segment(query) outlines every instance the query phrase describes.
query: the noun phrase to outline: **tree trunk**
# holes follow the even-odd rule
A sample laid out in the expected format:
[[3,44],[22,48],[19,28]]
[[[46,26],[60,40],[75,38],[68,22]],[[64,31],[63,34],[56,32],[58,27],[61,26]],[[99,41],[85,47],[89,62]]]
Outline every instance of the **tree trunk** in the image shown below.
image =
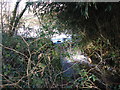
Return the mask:
[[17,11],[19,4],[21,0],[17,0],[13,13],[13,15],[10,21],[9,30],[10,35],[14,34],[13,33],[13,27],[15,22]]
[[18,0],[16,3],[13,13],[13,16],[10,23],[9,29],[10,31],[9,30],[10,36],[13,36],[16,28],[19,23],[20,20],[23,15],[27,9],[27,8],[29,4],[30,3],[26,3],[26,6],[25,7],[19,15],[17,17],[17,11],[19,4],[21,0]]

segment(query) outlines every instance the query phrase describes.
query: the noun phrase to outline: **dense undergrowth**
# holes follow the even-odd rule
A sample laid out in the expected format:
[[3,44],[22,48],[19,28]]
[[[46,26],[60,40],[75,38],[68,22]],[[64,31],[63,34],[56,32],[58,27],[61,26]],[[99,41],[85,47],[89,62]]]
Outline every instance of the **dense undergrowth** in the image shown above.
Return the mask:
[[[52,44],[50,40],[43,37],[41,37],[37,39],[28,39],[18,36],[9,36],[9,34],[7,34],[3,33],[3,41],[2,45],[3,49],[2,55],[3,53],[3,71],[2,69],[3,75],[3,83],[2,87],[5,88],[22,88],[20,89],[27,88],[56,88],[60,87],[65,88],[73,88],[71,87],[80,88],[94,88],[103,90],[108,89],[115,90],[119,90],[120,88],[120,47],[119,39],[120,29],[119,30],[120,23],[119,2],[118,4],[114,3],[105,3],[103,4],[97,3],[97,8],[96,10],[94,5],[89,6],[89,9],[87,18],[83,15],[81,15],[81,8],[80,3],[67,3],[65,8],[63,12],[62,11],[51,17],[48,13],[43,16],[44,28],[46,30],[50,30],[50,33],[52,33],[52,30],[56,27],[61,30],[65,31],[66,29],[71,33],[72,31],[73,36],[73,40],[72,45],[77,49],[79,48],[83,53],[90,57],[92,62],[90,63],[94,66],[92,67],[87,67],[83,65],[79,65],[79,68],[76,68],[79,72],[77,76],[73,79],[67,78],[63,76],[63,73],[60,61],[60,53],[56,52],[55,49],[56,46]],[[84,10],[82,14],[85,14]],[[76,4],[78,5],[76,8]],[[85,7],[83,4],[83,8]],[[54,22],[55,20],[55,23],[51,23]]]
[[[20,87],[24,88],[33,87],[50,87],[50,84],[56,83],[60,81],[61,80],[58,76],[57,80],[53,81],[55,77],[55,75],[59,73],[61,70],[61,68],[58,55],[53,48],[52,43],[51,41],[44,38],[37,39],[33,40],[27,40],[23,38],[18,36],[14,37],[9,37],[9,35],[3,33],[3,71],[3,88],[5,84],[6,87]],[[28,77],[30,77],[30,81],[28,81]],[[8,85],[8,86],[6,85],[7,83]]]
[[85,53],[91,58],[92,62],[92,64],[96,66],[94,67],[85,67],[84,65],[80,65],[79,68],[76,68],[79,72],[77,77],[73,79],[67,78],[63,76],[63,72],[61,66],[59,53],[54,50],[55,47],[50,40],[44,38],[34,39],[27,39],[27,40],[19,36],[11,37],[8,35],[3,33],[3,84],[3,88],[30,88],[28,87],[35,88],[57,88],[59,87],[70,88],[74,87],[79,88],[89,88],[104,89],[109,88],[115,90],[119,88],[119,72],[120,74],[119,67],[119,50],[114,49],[109,42],[103,39],[102,41],[99,37],[96,42],[95,40],[89,42],[86,46],[84,44],[84,47],[79,45],[75,45],[78,47],[82,49],[84,53]]

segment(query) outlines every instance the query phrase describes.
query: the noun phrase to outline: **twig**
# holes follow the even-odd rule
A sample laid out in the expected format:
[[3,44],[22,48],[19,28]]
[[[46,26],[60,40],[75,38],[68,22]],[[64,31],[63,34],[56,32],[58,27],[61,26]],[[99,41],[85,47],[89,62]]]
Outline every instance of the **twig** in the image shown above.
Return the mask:
[[27,58],[28,60],[28,57],[24,54],[12,48],[7,47],[1,44],[0,45],[1,46],[4,48],[8,49],[17,53]]

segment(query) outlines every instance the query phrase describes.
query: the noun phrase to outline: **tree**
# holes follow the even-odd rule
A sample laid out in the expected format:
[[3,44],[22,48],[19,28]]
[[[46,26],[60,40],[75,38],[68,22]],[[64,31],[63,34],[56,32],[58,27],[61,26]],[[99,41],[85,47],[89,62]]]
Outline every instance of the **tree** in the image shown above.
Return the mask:
[[[101,77],[104,77],[99,79],[103,80],[105,82],[106,86],[107,87],[108,87],[107,84],[108,84],[112,83],[113,85],[116,83],[120,83],[120,82],[116,80],[119,79],[119,73],[120,71],[118,72],[119,65],[117,64],[119,61],[119,55],[120,49],[119,51],[120,43],[119,35],[120,33],[120,29],[118,28],[120,25],[120,8],[120,3],[93,3],[95,2],[90,3],[86,3],[76,2],[72,3],[72,2],[67,3],[63,2],[65,3],[45,3],[44,8],[39,8],[37,4],[33,7],[37,7],[37,8],[42,11],[43,10],[45,11],[44,14],[45,15],[51,14],[52,17],[57,16],[57,18],[59,21],[59,23],[62,23],[64,27],[65,28],[69,28],[66,30],[72,30],[72,34],[76,34],[77,38],[79,38],[79,35],[83,34],[84,36],[81,42],[81,39],[78,39],[78,42],[74,43],[79,45],[79,47],[82,46],[82,48],[93,60],[95,63],[95,59],[96,60],[100,67]],[[108,68],[108,67],[115,70],[115,72],[110,71]],[[116,75],[112,78],[114,78],[114,80],[110,79],[113,75]],[[117,67],[117,68],[113,68],[113,67]],[[85,44],[82,43],[87,43]]]
[[[113,88],[118,89],[120,85],[114,85],[120,83],[119,80],[119,53],[120,52],[119,48],[118,43],[114,46],[113,41],[116,43],[115,38],[119,41],[118,36],[119,38],[119,13],[119,9],[120,5],[115,3],[82,3],[78,2],[70,3],[60,3],[54,2],[56,3],[32,2],[28,2],[28,8],[30,4],[30,7],[34,14],[40,19],[39,23],[43,24],[43,28],[51,33],[53,28],[57,27],[60,31],[62,26],[64,32],[72,30],[72,33],[76,35],[72,43],[74,44],[73,47],[76,50],[80,49],[85,52],[87,56],[91,58],[91,62],[94,66],[90,68],[85,67],[85,65],[80,65],[80,70],[78,68],[79,76],[76,80],[72,81],[68,80],[62,76],[62,74],[61,69],[59,56],[60,52],[59,53],[54,50],[55,46],[49,40],[41,37],[33,41],[28,41],[23,38],[17,37],[12,37],[4,35],[3,53],[4,64],[3,69],[5,71],[3,77],[5,79],[3,87],[9,86],[22,88],[27,87],[40,87],[38,86],[47,87],[75,87],[84,88],[85,86],[88,88],[100,88],[102,89],[101,85],[96,85],[96,81],[105,86],[106,90],[110,87],[112,90]],[[26,9],[23,10],[18,16],[16,14],[19,3],[16,3],[16,7],[14,10],[15,15],[13,15],[13,22],[11,23],[13,27],[12,28],[11,35],[13,35],[13,32],[17,26],[19,21],[23,14]],[[79,37],[82,33],[84,36],[81,41]],[[65,56],[69,57],[68,53],[65,54],[61,53]],[[67,44],[65,43],[64,47],[68,48]],[[79,42],[74,41],[77,37]],[[45,35],[43,32],[43,37],[45,37]],[[86,42],[88,44],[82,44]],[[13,82],[9,82],[9,80],[12,81]],[[60,81],[65,80],[62,82]]]
[[16,28],[21,18],[29,6],[29,2],[28,4],[27,2],[24,8],[19,15],[17,15],[17,11],[19,6],[19,4],[21,1],[22,0],[17,0],[15,7],[13,11],[13,14],[10,21],[9,30],[10,35],[13,36]]

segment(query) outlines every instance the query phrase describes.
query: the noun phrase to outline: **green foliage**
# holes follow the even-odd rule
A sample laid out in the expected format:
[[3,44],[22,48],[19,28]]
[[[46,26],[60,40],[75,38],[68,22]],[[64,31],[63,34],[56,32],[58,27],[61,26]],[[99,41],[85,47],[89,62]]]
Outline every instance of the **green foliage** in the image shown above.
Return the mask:
[[[3,77],[3,84],[10,84],[10,83],[6,81],[10,80],[16,83],[21,79],[22,80],[17,84],[23,88],[28,87],[28,84],[25,84],[24,82],[29,82],[25,80],[27,79],[26,74],[28,67],[27,67],[29,59],[30,58],[32,63],[30,67],[31,67],[30,75],[31,79],[31,87],[38,87],[40,85],[41,87],[45,87],[48,85],[44,83],[47,78],[49,80],[49,76],[51,76],[53,80],[56,75],[56,74],[60,72],[61,67],[59,59],[59,55],[55,52],[53,48],[52,43],[51,41],[45,38],[37,40],[38,39],[28,40],[24,39],[18,36],[12,37],[11,37],[8,35],[3,33],[3,76],[7,76],[7,78]],[[17,87],[15,86],[13,85],[13,87]],[[49,84],[51,82],[48,82],[48,83]],[[52,71],[53,69],[54,71],[54,72]],[[23,78],[23,79],[20,78],[24,77]]]
[[[41,18],[41,22],[44,30],[41,34],[40,39],[28,39],[17,36],[10,37],[9,35],[3,33],[3,84],[7,84],[16,83],[13,85],[7,87],[17,87],[26,88],[30,87],[35,88],[41,88],[48,87],[46,88],[58,87],[73,88],[71,87],[84,88],[96,88],[100,87],[94,82],[99,81],[107,87],[105,88],[109,87],[114,90],[119,89],[119,85],[116,85],[116,83],[119,83],[120,70],[119,59],[120,59],[119,54],[120,53],[119,46],[119,19],[119,2],[116,6],[116,3],[50,3],[45,3],[43,8],[47,11],[43,15],[38,13],[40,11],[35,12],[35,9],[33,12],[38,15],[38,18]],[[49,39],[45,38],[46,35],[49,36],[54,34],[53,29],[57,29],[60,31],[67,31],[73,34],[73,42],[72,42],[74,49],[80,48],[84,52],[92,59],[92,63],[95,67],[91,68],[87,68],[82,65],[74,67],[79,73],[79,77],[72,79],[63,77],[63,73],[60,61],[60,53],[54,50],[57,46],[53,46],[52,42]],[[36,5],[33,2],[28,4],[35,6],[36,8],[39,7],[40,3],[36,2],[35,1]],[[70,53],[63,53],[63,57],[70,57]],[[66,49],[69,45],[66,43],[62,45]],[[64,4],[61,8],[60,4]],[[47,30],[47,33],[43,32]],[[75,67],[80,67],[78,69]]]
[[[71,31],[72,30],[73,37],[73,41],[75,41],[75,43],[74,44],[82,49],[88,56],[92,58],[93,63],[98,65],[100,70],[101,76],[102,77],[107,77],[108,82],[113,83],[118,83],[120,82],[116,80],[119,79],[119,73],[120,71],[118,69],[119,67],[118,62],[119,64],[119,59],[120,47],[119,49],[120,44],[119,41],[120,43],[119,37],[120,31],[118,27],[120,26],[119,17],[119,9],[120,3],[65,3],[65,8],[61,10],[60,11],[57,15],[59,21],[63,23],[64,28]],[[110,77],[111,77],[115,78],[113,80],[111,79],[110,81]],[[114,76],[114,77],[112,76],[113,74]],[[115,88],[117,86],[116,84]],[[100,75],[95,75],[98,76]],[[74,35],[75,33],[75,37]],[[83,79],[85,79],[84,77]],[[100,77],[99,79],[101,79]],[[117,79],[115,79],[116,77]],[[76,40],[77,39],[79,40]]]
[[[53,45],[49,39],[43,38],[36,40],[38,39],[24,39],[18,36],[13,37],[9,37],[9,35],[5,34],[3,34],[3,56],[3,85],[8,84],[6,87],[19,87],[26,88],[30,87],[35,88],[41,88],[48,87],[48,88],[61,86],[65,84],[62,83],[67,83],[72,82],[72,84],[65,86],[62,87],[69,88],[76,87],[77,84],[80,88],[84,85],[90,86],[89,85],[89,80],[91,79],[95,80],[94,76],[92,75],[88,75],[87,77],[87,71],[83,71],[79,69],[77,70],[80,71],[80,78],[84,78],[76,81],[71,81],[73,80],[68,78],[63,77],[62,69],[60,61],[60,53],[59,53],[53,49],[58,46],[53,46]],[[32,62],[30,67],[31,67],[29,72],[30,76],[29,75],[30,81],[27,80],[29,80],[27,75],[28,63],[30,56],[31,58],[31,62]],[[14,82],[15,84],[16,82],[18,86],[15,85],[11,86],[8,85]],[[63,55],[66,57],[67,56],[71,56],[67,53]],[[84,82],[88,82],[88,83],[81,84]],[[29,87],[28,83],[29,81],[30,85]],[[65,47],[66,45],[66,44],[62,46]],[[8,82],[9,79],[11,82]],[[30,50],[30,55],[29,53]],[[78,67],[77,65],[76,67]],[[25,40],[27,41],[24,41]],[[8,47],[10,48],[7,48]]]

